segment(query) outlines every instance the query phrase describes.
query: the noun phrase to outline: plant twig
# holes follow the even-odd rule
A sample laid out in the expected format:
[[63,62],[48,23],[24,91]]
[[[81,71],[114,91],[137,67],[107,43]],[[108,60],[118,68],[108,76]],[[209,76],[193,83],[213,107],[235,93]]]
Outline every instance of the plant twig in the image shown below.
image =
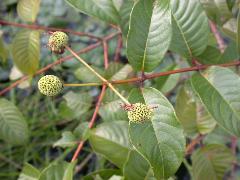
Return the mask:
[[[236,136],[232,136],[231,139],[231,149],[233,156],[236,156],[237,146],[237,142],[238,140]],[[231,174],[231,179],[235,179],[235,175],[237,167],[237,166],[236,162],[233,162],[231,172],[230,176]]]
[[115,62],[118,62],[120,60],[120,56],[123,43],[122,40],[122,36],[120,33],[118,36],[118,40],[116,49],[114,59]]
[[101,38],[96,36],[89,33],[81,32],[77,32],[70,29],[66,29],[50,27],[43,26],[37,25],[33,24],[35,25],[25,24],[21,24],[13,22],[3,21],[5,20],[0,20],[0,25],[6,25],[18,27],[23,28],[37,30],[54,31],[60,31],[69,33],[79,36],[86,36],[93,39],[101,40]]
[[[192,67],[177,69],[178,70],[173,70],[169,71],[156,73],[145,75],[144,79],[153,79],[158,77],[171,75],[174,74],[187,72],[203,70],[208,68],[212,66],[216,66],[227,67],[236,66],[240,65],[240,62],[238,61],[233,61],[233,62],[221,64],[211,65],[201,65]],[[135,77],[133,78],[122,80],[108,81],[112,84],[125,84],[130,83],[139,82],[143,81],[143,78],[141,77]],[[107,83],[102,83],[102,85],[106,84]]]
[[77,167],[76,165],[75,174],[76,174],[83,169],[83,168],[93,156],[93,153],[89,154]]
[[[88,128],[92,129],[91,128],[93,127],[96,120],[97,116],[100,106],[101,103],[106,91],[106,85],[103,85],[102,88],[101,92],[98,98],[94,112],[92,117],[88,125]],[[81,141],[78,146],[71,161],[72,162],[76,160],[82,149],[85,141]],[[106,56],[105,53],[108,53],[108,52],[104,50],[104,66],[106,70],[108,66],[109,61],[108,63],[108,54]]]
[[188,155],[192,153],[196,145],[198,144],[203,140],[204,136],[203,135],[199,135],[194,139],[192,140],[190,144],[188,144],[185,151],[185,155]]
[[108,53],[108,45],[106,41],[104,40],[101,42],[103,43],[104,57],[104,63],[105,69],[107,69],[109,64]]
[[84,83],[80,84],[64,84],[64,87],[83,87],[96,86],[101,86],[104,84],[100,83]]
[[211,30],[215,37],[217,41],[218,45],[219,48],[221,53],[223,53],[225,49],[225,45],[224,41],[219,32],[217,29],[217,28],[216,24],[211,21],[209,21],[210,26]]

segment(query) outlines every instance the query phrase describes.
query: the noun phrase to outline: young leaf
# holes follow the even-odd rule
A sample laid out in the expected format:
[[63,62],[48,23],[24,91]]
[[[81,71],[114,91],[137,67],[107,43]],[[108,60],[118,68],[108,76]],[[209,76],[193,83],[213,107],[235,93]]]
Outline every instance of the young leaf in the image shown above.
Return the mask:
[[39,66],[40,50],[39,31],[23,30],[19,32],[18,32],[15,37],[13,41],[12,48],[12,52],[14,63],[18,68],[20,70],[24,73],[31,75],[35,73]]
[[208,20],[206,15],[201,5],[198,0],[172,0],[171,3],[172,17],[173,31],[173,35],[171,44],[170,49],[173,51],[178,53],[187,58],[192,59],[190,58],[200,55],[204,51],[207,46],[208,39],[210,31],[209,32]]
[[17,10],[18,14],[22,20],[30,22],[35,22],[37,15],[39,11],[40,2],[42,1],[38,0],[20,0],[18,1]]
[[9,101],[5,99],[0,99],[0,138],[7,142],[8,143],[16,145],[19,145],[24,144],[28,141],[29,137],[28,126],[22,114],[16,106],[14,105]]
[[75,117],[79,117],[83,114],[88,111],[91,106],[92,101],[92,97],[87,93],[84,93],[78,94],[71,91],[68,92],[68,93],[63,96],[67,103],[67,106],[71,109],[72,109],[75,115]]
[[4,64],[6,62],[8,55],[8,51],[6,47],[2,38],[2,35],[0,31],[0,63],[2,61]]
[[78,140],[84,140],[84,141],[88,139],[90,134],[89,123],[87,122],[83,122],[81,123],[75,128],[73,133]]
[[152,169],[150,167],[149,163],[137,152],[133,150],[129,152],[128,158],[123,168],[123,172],[124,176],[127,180],[134,180],[132,179],[140,180],[144,180],[148,179],[155,180],[154,176],[153,175]]
[[216,145],[212,144],[204,147],[194,152],[193,157],[192,155],[193,171],[193,175],[194,179],[207,179],[216,180],[223,179],[223,177],[226,172],[231,166],[232,163],[234,159],[234,157],[229,149],[222,145]]
[[67,2],[78,10],[90,16],[96,17],[102,20],[110,23],[117,24],[120,22],[120,18],[116,8],[113,3],[112,0],[97,0],[99,1],[91,0],[64,0]]
[[139,102],[140,98],[138,97],[143,97],[146,104],[150,106],[157,106],[153,110],[154,114],[151,121],[140,124],[138,123],[130,123],[129,130],[130,138],[133,145],[136,149],[150,164],[153,169],[154,175],[157,179],[162,179],[167,178],[174,174],[177,170],[182,162],[184,156],[185,144],[185,139],[183,134],[183,130],[176,116],[173,108],[169,101],[157,90],[152,88],[145,88],[141,89],[141,93],[139,92],[133,91],[129,99],[131,103]]
[[211,64],[209,65],[216,64],[220,64],[219,62],[222,55],[219,49],[215,47],[211,46],[207,46],[207,47],[203,53],[202,53],[197,57],[196,57],[199,62],[203,64]]
[[137,70],[151,71],[160,63],[170,44],[171,38],[171,17],[169,5],[169,0],[139,0],[134,6],[131,14],[130,27],[128,35],[127,44],[127,51],[128,59],[131,65]]
[[127,158],[128,152],[130,147],[128,137],[128,123],[125,121],[115,121],[113,122],[103,123],[96,128],[91,131],[89,139],[91,145],[94,151],[101,154],[102,155],[107,159],[112,162],[119,167],[123,166]]
[[58,140],[58,141],[53,144],[53,147],[58,147],[56,146],[65,148],[68,147],[72,147],[77,144],[77,140],[75,136],[74,136],[72,132],[68,131],[66,131],[62,133],[62,138]]
[[228,5],[231,0],[200,0],[209,18],[213,20],[214,22],[221,23],[221,21],[225,21],[233,16],[230,10]]
[[[156,82],[155,86],[156,86],[155,88],[159,90],[164,94],[164,93],[168,93],[170,91],[175,88],[179,80],[180,76],[180,74],[171,74],[173,75],[164,76],[156,78],[153,80]],[[173,64],[163,69],[161,69],[161,72],[169,71],[178,69],[180,67]]]
[[215,128],[216,124],[216,122],[205,109],[199,101],[200,100],[196,97],[194,95],[191,88],[187,84],[181,88],[177,96],[175,109],[176,109],[177,116],[181,122],[187,135],[191,136],[195,136],[195,135],[200,133],[202,134],[206,134],[210,132]]
[[39,180],[61,180],[73,180],[73,172],[75,164],[75,162],[71,163],[62,162],[60,163],[56,163],[58,164],[53,163],[51,164],[42,171],[40,175]]
[[22,172],[21,172],[19,177],[18,180],[38,180],[38,179],[40,175],[40,171],[31,165],[27,163],[26,162],[23,168]]
[[239,106],[240,102],[240,94],[239,96],[240,88],[240,80],[239,76],[230,70],[226,68],[220,67],[212,67],[207,70],[201,74],[197,73],[192,77],[191,82],[193,87],[203,103],[208,111],[212,115],[219,125],[230,133],[235,135],[239,137],[240,135],[240,110]]
[[127,119],[127,115],[125,111],[120,107],[120,104],[123,102],[120,100],[114,100],[116,101],[107,102],[107,103],[102,105],[99,110],[99,114],[105,122],[106,121],[110,121],[108,122],[112,121],[125,120]]
[[[74,74],[78,80],[80,80],[85,83],[89,83],[93,82],[94,83],[101,82],[101,80],[86,67],[82,67],[78,68],[77,70],[75,70]],[[99,67],[92,66],[92,69],[93,67],[96,71],[97,72],[101,75],[103,75],[104,74],[102,69],[98,68]]]
[[84,177],[83,176],[83,180],[98,180],[97,176],[98,177],[99,177],[103,179],[108,179],[112,177],[114,175],[121,175],[121,174],[120,170],[116,169],[102,169],[91,173]]

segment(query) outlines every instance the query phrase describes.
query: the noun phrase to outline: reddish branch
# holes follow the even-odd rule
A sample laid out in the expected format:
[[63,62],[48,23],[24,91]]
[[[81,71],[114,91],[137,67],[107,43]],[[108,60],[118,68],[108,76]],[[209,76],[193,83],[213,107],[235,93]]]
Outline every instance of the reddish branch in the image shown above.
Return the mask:
[[[90,122],[89,123],[88,127],[91,128],[94,126],[95,120],[96,120],[100,105],[104,96],[106,88],[106,85],[103,85],[102,88],[100,95],[96,104],[96,108],[95,109],[92,117]],[[80,142],[77,148],[71,161],[72,162],[76,160],[83,147],[85,141],[80,141]]]
[[[98,98],[94,112],[90,122],[89,121],[88,128],[92,129],[91,128],[93,127],[96,120],[97,116],[100,106],[100,105],[105,94],[106,89],[107,85],[103,85],[102,88],[101,92]],[[107,41],[103,40],[102,43],[103,41],[104,58],[104,68],[107,69],[108,67],[109,62],[108,55],[108,48]],[[76,160],[80,153],[83,147],[85,141],[80,141],[80,142],[77,148],[71,161],[72,162]]]
[[[231,139],[231,150],[233,155],[236,156],[237,150],[237,142],[238,140],[236,136],[232,136]],[[231,176],[231,179],[235,179],[235,175],[237,168],[237,163],[235,162],[233,162],[230,176]]]
[[122,36],[120,33],[118,36],[118,40],[116,49],[114,59],[115,62],[118,62],[120,60],[120,56],[123,43],[122,40]]
[[37,30],[54,31],[60,31],[69,33],[80,36],[86,36],[90,38],[101,40],[102,39],[98,37],[88,33],[81,32],[77,32],[70,29],[66,29],[50,27],[43,26],[37,25],[22,24],[0,20],[0,25],[7,25],[23,28]]
[[127,83],[140,82],[144,80],[157,78],[158,77],[165,76],[173,74],[181,73],[185,72],[196,71],[207,69],[208,67],[215,66],[220,66],[225,67],[236,66],[240,65],[240,61],[234,61],[232,62],[223,64],[209,65],[201,65],[187,68],[183,68],[175,70],[174,70],[163,72],[156,73],[145,75],[143,80],[142,77],[137,77],[129,79],[124,80],[120,80],[112,81],[109,83],[116,84],[123,84]]
[[222,53],[223,53],[225,49],[225,45],[224,41],[219,32],[217,29],[217,28],[216,24],[211,21],[209,21],[210,26],[211,30],[213,33],[217,41],[219,48],[221,52]]
[[[33,76],[34,76],[41,74],[51,68],[66,61],[70,60],[74,57],[71,55],[64,57],[59,59],[53,63],[52,63],[41,69],[36,72]],[[32,76],[23,76],[22,78],[13,83],[9,86],[1,91],[0,92],[0,96],[1,96],[13,88],[14,88],[22,82],[32,77]],[[101,42],[97,42],[97,43],[91,45],[75,53],[79,54],[82,54],[92,50],[96,48],[101,45]],[[104,41],[107,41],[111,39],[120,33],[113,33],[103,38]]]
[[197,135],[197,138],[191,141],[191,143],[187,145],[185,152],[186,156],[187,155],[191,154],[194,150],[195,146],[201,142],[204,137],[203,135],[199,135],[198,137]]
[[107,42],[103,40],[102,43],[103,43],[104,57],[104,65],[105,69],[107,69],[109,64],[108,61],[109,63],[108,54],[108,46]]

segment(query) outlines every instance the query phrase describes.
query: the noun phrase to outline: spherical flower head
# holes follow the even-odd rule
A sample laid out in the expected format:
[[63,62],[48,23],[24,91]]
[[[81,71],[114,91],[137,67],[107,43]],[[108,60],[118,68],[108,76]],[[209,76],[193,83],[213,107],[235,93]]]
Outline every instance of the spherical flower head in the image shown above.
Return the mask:
[[49,39],[48,44],[49,49],[53,52],[57,54],[61,54],[64,53],[65,46],[69,45],[68,44],[69,39],[67,34],[63,32],[59,31],[55,31],[57,32],[52,33]]
[[136,104],[132,104],[130,109],[128,111],[128,117],[130,121],[130,122],[137,123],[143,123],[151,120],[152,116],[153,116],[153,112],[152,108],[151,108],[148,106],[144,104],[140,103],[134,103]]
[[47,96],[55,96],[59,94],[62,90],[63,88],[63,84],[61,80],[56,76],[52,75],[45,75],[47,76],[43,76],[38,82],[38,88],[41,93]]

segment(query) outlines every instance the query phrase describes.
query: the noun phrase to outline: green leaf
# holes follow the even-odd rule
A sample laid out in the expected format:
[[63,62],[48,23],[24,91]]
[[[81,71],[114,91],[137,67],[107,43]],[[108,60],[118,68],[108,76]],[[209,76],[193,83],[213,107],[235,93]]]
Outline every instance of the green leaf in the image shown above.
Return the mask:
[[105,104],[101,105],[100,109],[99,110],[99,114],[104,121],[113,121],[126,120],[127,118],[127,113],[122,109],[120,105],[121,105],[122,101],[120,100],[116,100],[114,101],[108,102]]
[[112,74],[109,72],[111,65],[109,67],[106,72],[106,75],[109,74],[107,75],[111,74],[108,79],[113,81],[116,80],[122,80],[127,78],[130,73],[132,73],[133,69],[132,68],[129,64],[123,65],[119,65],[121,64],[117,65],[118,67],[118,69],[114,71],[113,72]]
[[18,32],[15,37],[13,41],[12,48],[12,52],[14,63],[18,68],[22,72],[30,75],[34,74],[37,70],[39,66],[40,50],[40,44],[39,37],[40,35],[38,31],[25,30],[21,30],[23,31]]
[[194,99],[191,95],[191,93],[188,88],[185,87],[187,86],[184,86],[179,90],[176,101],[176,106],[175,108],[177,116],[182,124],[185,132],[187,135],[192,136],[196,135],[197,133],[198,132],[196,118],[197,120],[196,113],[196,103]]
[[229,149],[222,145],[213,145],[213,144],[204,147],[194,152],[193,157],[192,155],[193,171],[193,175],[194,179],[207,179],[216,180],[223,179],[223,177],[227,170],[231,168],[232,163],[234,159],[234,157]]
[[22,20],[29,22],[35,22],[37,15],[39,11],[40,3],[42,1],[38,0],[19,0],[17,6],[17,10],[18,14]]
[[6,47],[5,46],[4,42],[2,38],[2,34],[0,30],[0,62],[1,60],[4,64],[6,62],[8,55],[8,51]]
[[127,37],[128,32],[129,28],[130,14],[132,10],[134,3],[134,1],[132,0],[127,0],[127,2],[124,2],[119,11],[119,12],[121,19],[120,25],[122,32],[125,37]]
[[[74,74],[78,80],[80,80],[85,83],[89,83],[102,82],[96,75],[91,72],[93,71],[91,71],[86,67],[81,67],[77,69],[74,73]],[[91,66],[97,72],[101,75],[105,74],[104,73],[102,69],[92,66]]]
[[153,173],[151,168],[150,167],[149,163],[137,152],[133,150],[131,152],[130,150],[127,161],[124,166],[123,171],[124,177],[128,180],[132,180],[136,179],[137,180],[155,180],[154,176],[153,178]]
[[238,11],[237,22],[237,31],[236,35],[237,49],[238,55],[240,58],[240,11]]
[[218,64],[221,56],[222,55],[218,48],[210,46],[207,46],[207,47],[204,52],[197,57],[197,59],[200,63],[205,64],[210,64],[210,65],[214,64]]
[[73,172],[75,164],[75,162],[71,163],[62,162],[60,163],[56,163],[58,164],[53,163],[51,164],[42,171],[40,175],[39,180],[72,180],[73,178]]
[[222,31],[229,37],[236,42],[237,38],[236,39],[237,33],[238,24],[237,19],[233,18],[232,18],[226,22],[222,27]]
[[237,47],[236,49],[236,43],[233,41],[231,41],[227,48],[226,48],[224,52],[220,58],[218,62],[219,64],[224,63],[230,62],[234,60],[238,59],[238,52],[236,51]]
[[0,138],[7,142],[8,143],[16,145],[26,144],[29,138],[28,126],[22,114],[16,106],[14,105],[9,101],[5,99],[0,99]]
[[118,13],[116,9],[112,0],[97,0],[99,1],[93,0],[64,0],[67,2],[72,6],[83,13],[87,14],[87,15],[95,17],[107,22],[115,24],[117,24],[120,22],[120,18]]
[[91,131],[89,139],[91,145],[94,151],[101,154],[102,155],[107,159],[112,162],[119,167],[123,166],[127,158],[128,152],[130,147],[128,137],[128,123],[125,121],[114,121],[116,122],[111,122],[103,123],[100,125],[95,129]]
[[80,93],[78,94],[71,91],[68,92],[68,93],[63,96],[67,103],[67,106],[74,112],[75,116],[75,117],[79,117],[83,114],[88,111],[91,106],[92,101],[92,97],[87,93]]
[[40,173],[40,171],[31,165],[27,163],[25,163],[22,171],[19,176],[18,180],[38,180]]
[[[162,76],[154,79],[154,80],[156,83],[156,89],[160,90],[162,93],[166,93],[170,91],[174,88],[175,88],[177,84],[180,77],[180,76],[179,72],[178,74],[174,74],[166,76]],[[172,65],[171,65],[161,70],[161,72],[164,72],[178,69],[179,67],[174,64]]]
[[154,114],[151,120],[142,124],[134,123],[130,123],[129,132],[131,141],[136,150],[148,161],[153,169],[154,175],[157,179],[167,178],[174,174],[177,170],[182,162],[184,156],[185,144],[185,139],[183,134],[183,130],[176,116],[173,108],[169,101],[157,90],[152,88],[145,88],[141,89],[141,93],[134,91],[132,93],[132,98],[130,94],[130,102],[132,103],[139,102],[139,97],[143,97],[146,104],[150,106],[157,106],[154,110]]
[[187,58],[192,59],[190,58],[200,55],[204,51],[207,46],[208,39],[210,34],[207,17],[201,5],[198,0],[172,0],[171,3],[172,14],[173,34],[172,40],[170,48],[173,51],[178,53]]
[[128,35],[127,46],[127,50],[128,60],[135,70],[151,71],[160,63],[170,44],[171,38],[171,17],[169,5],[169,0],[139,0],[134,6],[131,14],[130,27]]
[[86,141],[89,137],[90,135],[89,122],[82,122],[84,123],[80,123],[74,130],[74,135],[76,136],[78,140],[82,140]]
[[228,6],[229,0],[200,0],[209,18],[218,23],[219,24],[221,24],[221,21],[225,21],[230,18],[232,17],[232,15],[231,11],[230,11]]
[[53,144],[53,147],[63,147],[61,148],[71,147],[75,146],[77,143],[78,142],[76,138],[73,134],[73,133],[69,131],[66,131],[62,133],[62,138],[58,140],[58,141]]
[[200,74],[198,73],[193,76],[191,80],[192,85],[198,95],[208,111],[212,115],[219,125],[230,133],[240,137],[240,105],[240,98],[239,94],[240,90],[240,80],[239,76],[230,70],[226,68],[220,67],[212,67]]
[[99,170],[95,172],[91,173],[84,177],[83,176],[83,180],[97,180],[97,176],[98,178],[99,176],[103,179],[108,179],[112,177],[114,175],[119,175],[122,173],[119,170],[115,169],[101,169],[103,170]]
[[216,128],[203,139],[203,143],[206,145],[213,144],[222,144],[220,145],[230,144],[231,142],[231,136],[228,132],[221,128],[222,127],[217,126]]
[[176,101],[176,108],[175,106],[177,116],[181,122],[187,135],[191,137],[196,135],[200,133],[201,134],[206,134],[210,132],[215,128],[216,124],[215,120],[213,119],[200,103],[198,99],[194,95],[191,88],[187,84],[181,88],[178,93]]

